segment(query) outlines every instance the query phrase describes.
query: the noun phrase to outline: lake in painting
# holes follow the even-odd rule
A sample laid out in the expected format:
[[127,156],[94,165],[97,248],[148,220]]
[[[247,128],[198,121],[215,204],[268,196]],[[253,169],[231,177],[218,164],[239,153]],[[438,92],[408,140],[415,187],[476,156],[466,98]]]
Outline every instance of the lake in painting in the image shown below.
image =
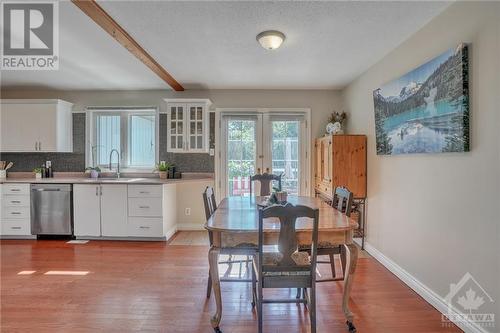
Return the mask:
[[384,85],[373,93],[374,100],[377,150],[377,155],[385,155],[415,153],[461,152],[469,151],[469,108],[468,85],[468,66],[467,45],[461,44],[455,49],[451,49],[423,65],[401,77]]

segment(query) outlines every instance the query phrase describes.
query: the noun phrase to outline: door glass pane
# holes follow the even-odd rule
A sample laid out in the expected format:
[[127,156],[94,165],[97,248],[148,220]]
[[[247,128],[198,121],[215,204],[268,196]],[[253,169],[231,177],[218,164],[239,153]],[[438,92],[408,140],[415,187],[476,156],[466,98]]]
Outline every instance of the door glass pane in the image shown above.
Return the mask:
[[175,107],[171,107],[171,118],[172,120],[176,120],[176,109]]
[[190,110],[190,120],[195,120],[195,107],[191,107]]
[[299,150],[299,141],[300,121],[272,121],[271,132],[272,130],[272,151],[272,174],[282,174],[282,189],[293,195],[299,195],[299,175],[300,171]]
[[227,139],[228,143],[227,150],[227,172],[228,196],[249,196],[249,176],[255,174],[256,152],[256,120],[242,120],[234,119],[227,122]]
[[129,142],[130,166],[153,166],[155,163],[155,115],[130,115],[129,136]]

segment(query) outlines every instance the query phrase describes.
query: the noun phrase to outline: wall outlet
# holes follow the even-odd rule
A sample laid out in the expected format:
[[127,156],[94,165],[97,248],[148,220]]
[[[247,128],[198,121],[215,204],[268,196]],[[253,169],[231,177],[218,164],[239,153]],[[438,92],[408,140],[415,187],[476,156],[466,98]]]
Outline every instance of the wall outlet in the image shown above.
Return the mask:
[[187,216],[191,215],[191,208],[185,208],[185,215]]
[[210,156],[214,156],[215,154],[215,149],[214,148],[210,148],[209,150],[209,154]]

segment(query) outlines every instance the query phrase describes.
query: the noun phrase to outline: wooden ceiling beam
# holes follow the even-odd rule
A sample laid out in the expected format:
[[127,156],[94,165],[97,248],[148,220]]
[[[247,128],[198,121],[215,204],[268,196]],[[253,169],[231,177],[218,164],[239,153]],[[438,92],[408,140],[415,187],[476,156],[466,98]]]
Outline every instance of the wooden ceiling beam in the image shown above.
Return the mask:
[[94,0],[72,0],[72,2],[123,46],[168,84],[176,91],[185,91],[181,84],[174,79],[162,66],[156,62],[154,58],[141,47],[116,21]]

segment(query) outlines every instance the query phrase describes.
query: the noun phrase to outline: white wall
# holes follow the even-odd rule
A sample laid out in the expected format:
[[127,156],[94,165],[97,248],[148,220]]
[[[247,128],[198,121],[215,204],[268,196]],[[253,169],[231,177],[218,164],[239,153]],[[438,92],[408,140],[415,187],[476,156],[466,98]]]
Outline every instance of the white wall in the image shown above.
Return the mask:
[[[497,328],[488,328],[492,333],[500,330],[500,228],[499,206],[500,202],[500,39],[500,3],[459,2],[454,4],[353,82],[343,92],[345,109],[351,115],[348,123],[350,132],[368,133],[368,243],[417,279],[433,292],[443,297],[449,292],[449,283],[456,283],[467,271],[472,274],[496,301]],[[457,45],[462,42],[470,43],[471,151],[467,153],[425,154],[386,156],[377,156],[375,146],[375,130],[372,91],[387,82],[402,75],[428,60]]]

